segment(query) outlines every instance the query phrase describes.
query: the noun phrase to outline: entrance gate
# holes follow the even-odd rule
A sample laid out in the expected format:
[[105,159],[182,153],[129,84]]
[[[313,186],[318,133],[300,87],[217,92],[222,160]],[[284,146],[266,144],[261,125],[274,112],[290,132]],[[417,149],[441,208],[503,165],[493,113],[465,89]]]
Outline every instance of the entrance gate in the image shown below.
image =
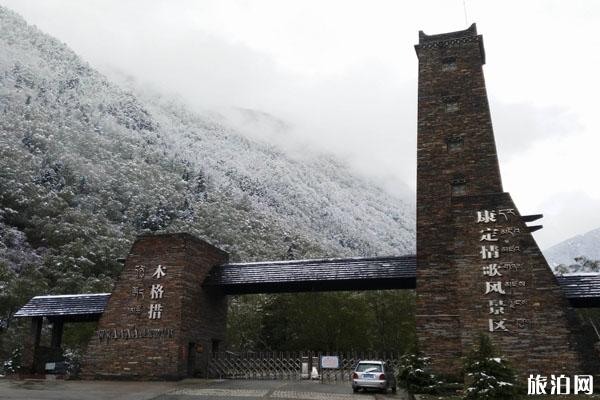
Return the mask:
[[[353,370],[359,360],[383,360],[394,368],[399,367],[401,354],[394,352],[335,352],[331,353],[311,352],[251,352],[238,354],[230,352],[214,353],[209,364],[208,376],[216,378],[239,379],[295,380],[311,378],[311,374],[314,366],[318,373],[318,379],[328,382],[341,382],[350,381]],[[319,360],[324,356],[337,356],[339,360],[339,368],[321,368]]]
[[[210,358],[225,338],[227,294],[339,290],[416,289],[416,329],[419,348],[430,358],[435,372],[453,374],[460,369],[461,359],[471,348],[477,335],[485,332],[522,375],[531,373],[545,375],[591,373],[589,356],[598,362],[598,356],[589,348],[582,348],[581,329],[573,308],[598,305],[600,298],[600,278],[585,276],[556,279],[531,234],[542,226],[529,224],[542,215],[521,215],[509,194],[503,190],[483,72],[485,53],[482,39],[474,24],[466,30],[437,35],[419,34],[419,42],[415,47],[419,64],[417,165],[417,256],[230,264],[226,253],[204,241],[187,234],[149,235],[139,237],[126,260],[124,268],[99,322],[96,336],[91,339],[82,367],[84,376],[151,379],[179,379],[194,371],[206,375],[210,369],[236,375],[234,362],[229,358]],[[278,358],[259,362],[265,374],[285,374],[286,368],[297,369],[291,360],[280,372],[274,366]],[[36,328],[34,324],[30,352],[36,352]],[[21,316],[47,316],[25,313]]]
[[409,289],[415,287],[415,256],[310,260],[252,263],[227,263],[227,254],[205,242],[188,234],[146,235],[138,238],[125,262],[124,268],[99,323],[96,336],[92,338],[82,365],[82,375],[91,378],[113,378],[120,377],[166,379],[174,379],[189,376],[191,371],[196,375],[292,376],[300,371],[294,357],[253,357],[257,365],[253,370],[247,357],[237,358],[218,351],[219,344],[225,340],[227,295],[234,294],[312,291],[390,289]]

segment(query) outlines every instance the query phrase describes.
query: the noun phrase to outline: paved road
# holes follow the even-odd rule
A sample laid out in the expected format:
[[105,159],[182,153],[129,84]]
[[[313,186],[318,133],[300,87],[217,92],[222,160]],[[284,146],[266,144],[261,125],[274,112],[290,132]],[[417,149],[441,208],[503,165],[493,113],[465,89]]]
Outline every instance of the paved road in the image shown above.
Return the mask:
[[148,400],[175,388],[178,383],[168,382],[119,382],[40,380],[32,380],[16,381],[4,379],[0,379],[0,399],[21,400],[89,400],[103,399],[120,400]]
[[221,400],[230,399],[239,400],[274,399],[315,400],[381,400],[385,399],[406,400],[406,396],[400,392],[396,395],[389,394],[365,393],[353,394],[349,383],[341,384],[322,384],[318,382],[304,381],[221,381],[187,380],[176,382],[122,382],[100,381],[13,381],[0,379],[0,399],[21,400],[182,400]]

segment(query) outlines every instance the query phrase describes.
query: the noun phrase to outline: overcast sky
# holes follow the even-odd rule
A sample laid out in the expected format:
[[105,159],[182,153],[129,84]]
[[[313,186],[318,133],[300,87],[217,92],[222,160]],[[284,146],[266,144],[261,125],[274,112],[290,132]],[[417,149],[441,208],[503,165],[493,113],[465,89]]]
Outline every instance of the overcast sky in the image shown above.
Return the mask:
[[567,238],[600,227],[600,110],[598,106],[600,59],[600,1],[489,1],[477,0],[404,1],[216,0],[0,0],[1,4],[18,12],[29,22],[66,43],[93,66],[110,76],[129,75],[139,84],[183,98],[194,110],[233,107],[261,110],[287,122],[292,127],[285,140],[319,148],[342,156],[363,174],[393,190],[401,180],[414,189],[416,182],[416,138],[417,60],[414,49],[419,30],[431,34],[463,29],[474,21],[483,35],[488,65],[484,67],[505,190],[510,192],[522,213],[544,213],[544,229],[534,235],[543,249]]

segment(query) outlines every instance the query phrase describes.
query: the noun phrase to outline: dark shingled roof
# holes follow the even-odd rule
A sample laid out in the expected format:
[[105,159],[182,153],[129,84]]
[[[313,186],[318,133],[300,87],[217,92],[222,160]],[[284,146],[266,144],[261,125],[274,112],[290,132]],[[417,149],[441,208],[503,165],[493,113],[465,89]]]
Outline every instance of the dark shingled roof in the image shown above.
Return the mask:
[[[416,258],[413,254],[407,256],[363,258],[301,260],[226,264],[214,268],[204,282],[204,287],[221,289],[228,294],[267,293],[336,290],[403,289],[414,289],[416,285]],[[14,315],[18,317],[59,317],[68,320],[97,320],[106,307],[110,294],[106,293],[93,294],[35,296]],[[572,307],[600,307],[600,273],[567,274],[556,277]]]
[[558,283],[560,284],[566,297],[574,307],[600,307],[600,273],[580,273],[578,274],[565,274],[557,276]]
[[204,287],[218,287],[229,294],[289,292],[337,290],[398,289],[414,289],[416,285],[416,258],[413,254],[408,256],[361,258],[324,259],[280,261],[245,263],[233,263],[215,267],[204,282]]
[[68,318],[73,317],[86,316],[89,318],[99,317],[104,311],[111,293],[98,293],[95,294],[57,295],[38,296],[34,297],[14,315],[17,317],[64,317]]

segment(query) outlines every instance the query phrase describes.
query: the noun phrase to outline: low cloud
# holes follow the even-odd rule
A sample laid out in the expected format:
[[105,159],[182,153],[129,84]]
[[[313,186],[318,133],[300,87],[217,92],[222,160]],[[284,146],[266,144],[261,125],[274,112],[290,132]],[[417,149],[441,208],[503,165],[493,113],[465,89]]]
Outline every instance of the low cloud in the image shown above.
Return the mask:
[[557,106],[549,107],[538,107],[529,103],[507,103],[492,100],[491,105],[493,122],[499,151],[503,159],[517,156],[528,150],[540,140],[555,139],[580,132],[582,128],[575,114],[566,108]]
[[[296,3],[291,7],[280,2],[192,1],[169,2],[165,1],[71,0],[0,0],[48,33],[59,38],[101,71],[110,74],[116,69],[134,77],[136,84],[183,98],[195,111],[234,109],[255,110],[284,125],[260,122],[236,121],[246,135],[275,142],[298,153],[312,149],[329,152],[347,161],[355,171],[399,194],[416,187],[416,139],[417,61],[413,48],[419,28],[430,34],[461,29],[465,12],[460,2],[432,1],[410,3],[387,1],[374,5],[368,2]],[[512,2],[493,5],[482,2],[467,2],[468,12],[485,38],[488,63],[485,67],[493,120],[505,186],[512,194],[520,208],[547,214],[546,228],[538,234],[542,247],[600,224],[596,219],[587,217],[599,209],[595,198],[600,198],[597,181],[598,117],[594,104],[597,54],[587,50],[598,47],[598,14],[592,1],[578,5],[566,2],[548,8],[545,2]],[[562,209],[552,213],[544,209],[558,204]],[[505,21],[510,20],[513,28],[507,31]],[[540,206],[540,196],[548,199]]]
[[592,198],[582,191],[577,191],[557,194],[546,199],[541,203],[541,207],[544,211],[544,219],[540,221],[545,227],[538,233],[534,234],[540,245],[544,249],[552,246],[568,238],[596,229],[600,226],[600,199],[596,199]]
[[[123,84],[150,87],[157,91],[177,96],[197,112],[215,111],[227,117],[242,133],[257,139],[268,140],[290,151],[319,151],[333,154],[344,160],[358,173],[379,184],[391,193],[405,197],[414,191],[416,171],[416,81],[398,79],[398,72],[382,64],[366,65],[347,70],[342,74],[313,79],[281,70],[273,59],[238,43],[231,43],[211,35],[195,32],[181,35],[175,40],[156,40],[149,48],[142,42],[127,59],[103,59],[99,69]],[[177,54],[188,52],[184,62],[178,59]],[[123,71],[136,71],[135,77]]]

